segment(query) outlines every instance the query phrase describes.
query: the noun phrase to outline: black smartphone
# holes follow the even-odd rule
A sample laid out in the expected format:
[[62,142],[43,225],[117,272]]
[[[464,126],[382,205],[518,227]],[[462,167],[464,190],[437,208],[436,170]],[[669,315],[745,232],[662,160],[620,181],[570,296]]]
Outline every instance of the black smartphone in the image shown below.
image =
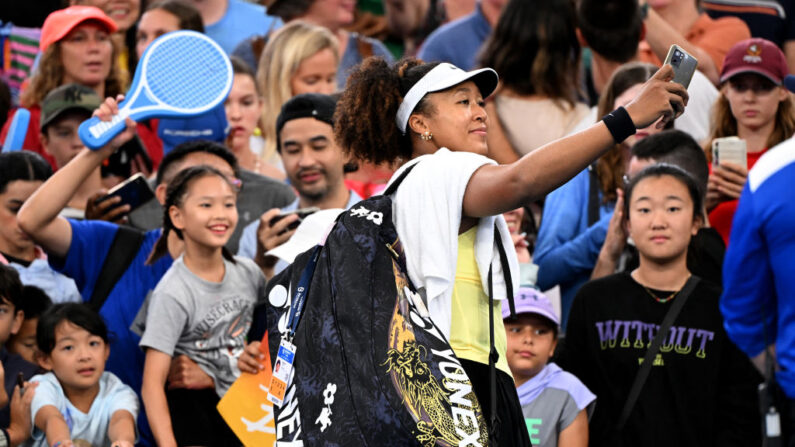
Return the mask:
[[292,230],[298,227],[304,218],[320,210],[319,208],[315,207],[310,207],[281,213],[270,220],[270,225],[272,226],[280,220],[287,216],[295,214],[298,215],[298,219],[289,225],[284,231]]
[[111,175],[123,178],[129,177],[132,169],[132,162],[136,157],[140,157],[147,171],[151,172],[153,168],[153,163],[139,137],[136,135],[124,144],[107,159],[106,163],[102,165],[102,176],[106,177]]
[[111,189],[108,194],[97,199],[94,204],[99,204],[108,199],[115,196],[121,197],[122,200],[109,209],[112,209],[125,204],[130,206],[130,212],[141,205],[152,199],[154,195],[145,178],[141,173],[138,173]]

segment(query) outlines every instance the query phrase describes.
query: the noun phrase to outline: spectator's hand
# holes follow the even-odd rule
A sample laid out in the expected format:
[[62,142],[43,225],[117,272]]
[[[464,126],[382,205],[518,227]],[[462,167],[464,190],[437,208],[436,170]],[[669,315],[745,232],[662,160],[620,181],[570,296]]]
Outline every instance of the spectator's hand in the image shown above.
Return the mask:
[[281,212],[278,208],[273,208],[264,213],[260,218],[260,223],[257,232],[257,253],[254,260],[263,268],[272,268],[275,264],[277,259],[272,256],[265,256],[266,252],[285,243],[294,234],[295,230],[287,230],[287,227],[299,218],[296,214],[289,215],[281,219],[272,226],[270,224],[271,220]]
[[529,245],[525,237],[527,234],[522,233],[520,234],[511,234],[512,239],[519,263],[528,263],[532,262],[531,256],[528,249]]
[[15,387],[10,406],[10,424],[7,430],[12,445],[17,445],[21,443],[29,437],[32,429],[32,424],[30,410],[32,400],[35,394],[35,390],[39,383],[37,382],[25,382],[21,391],[18,385]]
[[[106,145],[98,151],[103,152],[105,156],[109,156],[125,143],[131,139],[135,134],[136,123],[129,117],[125,119],[126,126],[125,130],[115,137]],[[103,121],[111,121],[114,115],[119,113],[118,103],[124,99],[124,95],[118,95],[115,100],[109,97],[94,111],[93,115]]]
[[617,198],[613,214],[609,222],[605,240],[601,251],[613,261],[617,262],[621,255],[625,247],[628,235],[624,226],[624,203],[623,190],[617,188]]
[[[674,77],[673,68],[669,65],[664,65],[644,84],[642,89],[636,98],[625,107],[637,129],[642,129],[656,122],[656,127],[661,130],[671,121],[683,113],[689,97],[686,89],[681,84],[670,82]],[[656,121],[661,117],[662,121]]]
[[260,351],[260,341],[253,341],[247,345],[241,354],[238,359],[238,367],[241,372],[256,374],[263,370],[264,366],[259,362],[264,359],[264,355]]
[[710,212],[721,203],[727,199],[721,194],[714,174],[710,174],[708,181],[706,194],[705,201],[705,206],[708,213]]
[[98,204],[95,201],[106,195],[108,191],[102,190],[89,197],[86,204],[85,215],[85,220],[101,220],[121,224],[127,221],[126,215],[130,210],[130,206],[127,204],[113,208],[112,206],[119,203],[122,197],[114,196]]
[[215,385],[213,379],[208,375],[193,361],[185,355],[178,355],[172,359],[171,365],[167,379],[169,389],[181,388],[188,389],[200,389],[213,388]]
[[732,200],[739,199],[746,182],[748,173],[746,168],[737,164],[728,162],[721,162],[719,166],[713,168],[713,174],[709,179],[714,181],[716,186],[721,195],[725,197],[725,200]]

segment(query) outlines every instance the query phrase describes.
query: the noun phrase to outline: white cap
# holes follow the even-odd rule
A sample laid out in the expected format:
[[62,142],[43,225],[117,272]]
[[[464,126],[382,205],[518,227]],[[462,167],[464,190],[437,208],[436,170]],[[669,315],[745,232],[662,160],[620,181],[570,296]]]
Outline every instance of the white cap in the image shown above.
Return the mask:
[[296,256],[310,249],[324,241],[329,229],[333,224],[338,215],[345,210],[336,208],[318,211],[304,218],[291,238],[285,243],[266,252],[266,255],[270,255],[275,256],[289,263],[293,263]]
[[496,72],[490,68],[484,68],[467,72],[449,63],[440,63],[419,80],[406,94],[397,112],[396,121],[398,128],[405,134],[409,117],[417,105],[427,93],[442,91],[467,81],[472,80],[477,86],[484,99],[494,91],[497,86],[499,78]]

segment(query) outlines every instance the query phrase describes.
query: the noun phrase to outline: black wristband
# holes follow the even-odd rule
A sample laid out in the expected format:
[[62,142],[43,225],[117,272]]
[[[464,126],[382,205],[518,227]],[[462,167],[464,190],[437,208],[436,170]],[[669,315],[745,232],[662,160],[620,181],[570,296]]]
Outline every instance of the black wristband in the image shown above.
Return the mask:
[[619,144],[632,135],[636,134],[636,127],[628,113],[624,107],[620,107],[612,112],[604,116],[602,120],[610,132],[616,144]]

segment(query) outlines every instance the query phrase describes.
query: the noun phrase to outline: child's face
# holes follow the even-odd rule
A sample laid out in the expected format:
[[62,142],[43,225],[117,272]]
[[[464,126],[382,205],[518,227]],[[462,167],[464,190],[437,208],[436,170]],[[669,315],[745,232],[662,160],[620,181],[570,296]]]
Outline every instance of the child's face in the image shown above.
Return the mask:
[[34,364],[38,363],[36,359],[38,351],[36,339],[36,329],[39,317],[29,318],[24,320],[18,332],[10,338],[8,345],[8,350],[19,355],[29,362]]
[[4,298],[0,297],[0,345],[5,345],[12,334],[16,334],[19,330],[24,318],[24,313],[20,310],[16,310],[14,305]]
[[507,360],[510,368],[517,381],[521,380],[525,381],[537,375],[547,364],[555,349],[557,341],[553,330],[549,327],[549,323],[542,317],[532,314],[519,314],[516,319],[506,320],[504,323],[507,334]]
[[699,230],[699,221],[694,219],[693,202],[687,187],[679,180],[668,175],[664,175],[657,177],[649,177],[642,180],[634,187],[630,199],[629,218],[626,225],[629,233],[636,245],[642,259],[647,259],[657,263],[666,263],[685,255],[691,238]]
[[40,364],[46,369],[52,370],[66,391],[70,390],[82,390],[89,389],[97,385],[102,374],[109,354],[109,348],[102,338],[68,321],[62,321],[55,328],[55,346],[50,354],[42,354]]
[[197,179],[192,182],[181,206],[172,206],[169,211],[175,227],[183,231],[185,238],[206,247],[217,248],[223,247],[231,236],[237,224],[238,216],[236,205],[236,194],[226,180],[214,175],[208,175]]

